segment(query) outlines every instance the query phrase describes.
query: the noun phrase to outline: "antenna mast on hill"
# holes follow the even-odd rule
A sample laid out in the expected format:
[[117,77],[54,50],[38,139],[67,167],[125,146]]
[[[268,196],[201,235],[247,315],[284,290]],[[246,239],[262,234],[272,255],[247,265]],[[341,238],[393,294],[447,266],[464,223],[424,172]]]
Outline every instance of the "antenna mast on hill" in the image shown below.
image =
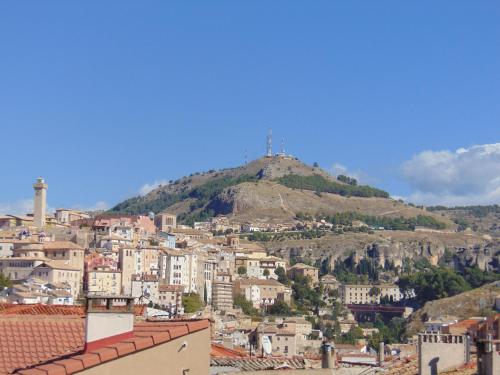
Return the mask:
[[272,129],[270,129],[267,138],[267,157],[272,157]]
[[282,138],[281,143],[281,153],[280,151],[281,156],[285,156],[284,138]]
[[245,147],[244,160],[245,166],[248,162],[248,155],[247,150]]

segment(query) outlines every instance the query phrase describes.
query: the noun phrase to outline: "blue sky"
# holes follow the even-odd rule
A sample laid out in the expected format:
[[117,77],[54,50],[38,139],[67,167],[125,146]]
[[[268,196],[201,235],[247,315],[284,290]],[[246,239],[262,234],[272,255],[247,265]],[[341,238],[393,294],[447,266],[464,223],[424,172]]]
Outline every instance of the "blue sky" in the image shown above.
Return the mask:
[[199,171],[240,165],[246,148],[250,159],[264,154],[266,130],[272,128],[276,145],[284,138],[287,151],[308,163],[318,162],[325,169],[343,170],[394,195],[425,204],[500,203],[500,4],[496,1],[450,1],[437,2],[363,1],[288,1],[68,2],[64,1],[0,2],[0,142],[3,152],[3,166],[0,181],[0,212],[25,211],[32,194],[31,184],[37,176],[44,176],[49,184],[49,205],[86,208],[110,206],[137,193],[146,185]]

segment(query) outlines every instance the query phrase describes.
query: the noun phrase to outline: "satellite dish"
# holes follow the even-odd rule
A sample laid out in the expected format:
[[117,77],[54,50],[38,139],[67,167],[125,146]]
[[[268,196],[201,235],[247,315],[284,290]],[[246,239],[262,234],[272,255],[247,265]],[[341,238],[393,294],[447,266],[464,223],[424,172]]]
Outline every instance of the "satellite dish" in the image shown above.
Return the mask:
[[262,346],[265,353],[269,355],[270,354],[272,353],[272,344],[270,340],[269,336],[263,336],[262,339]]

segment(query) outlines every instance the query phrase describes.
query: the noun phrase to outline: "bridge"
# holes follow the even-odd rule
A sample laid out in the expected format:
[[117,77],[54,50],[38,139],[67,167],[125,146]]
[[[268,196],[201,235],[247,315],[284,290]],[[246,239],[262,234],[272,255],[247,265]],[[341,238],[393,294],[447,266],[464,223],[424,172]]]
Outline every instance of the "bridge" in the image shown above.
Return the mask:
[[372,321],[376,313],[387,316],[405,316],[406,308],[403,306],[388,306],[373,304],[348,304],[344,305],[355,315],[356,320],[365,320]]

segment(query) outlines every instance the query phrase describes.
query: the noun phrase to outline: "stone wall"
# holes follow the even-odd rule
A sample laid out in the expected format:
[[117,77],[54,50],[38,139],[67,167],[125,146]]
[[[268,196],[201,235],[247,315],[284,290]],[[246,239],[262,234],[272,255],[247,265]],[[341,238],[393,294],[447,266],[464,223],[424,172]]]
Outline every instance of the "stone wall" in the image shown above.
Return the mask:
[[469,340],[467,336],[461,335],[433,334],[419,334],[418,345],[418,355],[419,375],[436,375],[441,372],[446,370],[455,368],[467,363],[469,355]]

